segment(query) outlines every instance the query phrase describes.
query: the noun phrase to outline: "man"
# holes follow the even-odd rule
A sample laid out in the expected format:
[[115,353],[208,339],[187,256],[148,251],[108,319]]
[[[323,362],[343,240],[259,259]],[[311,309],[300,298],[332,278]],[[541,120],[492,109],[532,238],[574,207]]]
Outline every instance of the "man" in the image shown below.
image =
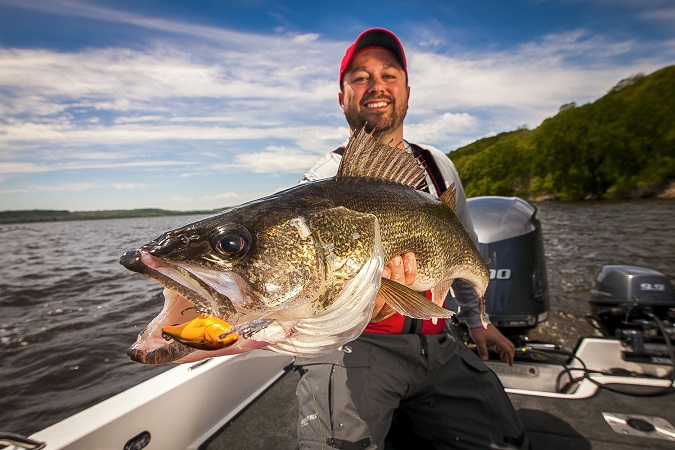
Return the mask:
[[[303,372],[297,391],[300,407],[298,435],[300,448],[382,449],[394,415],[422,442],[437,448],[529,448],[528,442],[522,426],[498,379],[450,330],[443,321],[416,321],[389,310],[378,296],[371,322],[360,337],[328,355],[298,362]],[[403,128],[410,92],[405,54],[397,37],[386,29],[371,29],[364,31],[347,50],[340,66],[338,99],[351,130],[375,130],[381,142],[404,147],[411,145],[404,141]],[[470,285],[457,280],[453,286],[460,307],[459,318],[467,323],[482,359],[487,359],[487,344],[493,344],[504,360],[513,363],[514,347],[492,324],[483,329],[477,307],[478,299]],[[469,233],[475,237],[462,186],[454,166],[442,152],[430,147],[412,146],[424,158],[430,192],[437,196],[454,181],[457,192],[457,215]],[[383,276],[408,285],[413,283],[416,273],[415,257],[411,253],[394,257],[383,271]],[[339,149],[323,158],[305,175],[303,182],[334,176],[342,154]]]

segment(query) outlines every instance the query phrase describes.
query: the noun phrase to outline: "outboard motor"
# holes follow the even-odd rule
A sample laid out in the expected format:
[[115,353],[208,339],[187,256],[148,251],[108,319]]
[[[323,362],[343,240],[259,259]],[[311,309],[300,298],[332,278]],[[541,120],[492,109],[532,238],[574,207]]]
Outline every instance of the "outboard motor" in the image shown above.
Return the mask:
[[649,360],[656,356],[669,356],[665,336],[671,340],[675,339],[675,298],[672,284],[664,274],[650,268],[618,265],[605,265],[595,274],[590,301],[591,317],[595,322],[595,327],[606,336],[618,338],[631,349],[630,360]]
[[492,323],[496,326],[507,336],[517,335],[536,326],[547,319],[550,305],[541,223],[536,216],[537,208],[518,197],[505,197],[487,196],[471,198],[467,201],[474,227],[478,240],[478,248],[484,259],[489,259],[490,282],[485,297],[486,309]]

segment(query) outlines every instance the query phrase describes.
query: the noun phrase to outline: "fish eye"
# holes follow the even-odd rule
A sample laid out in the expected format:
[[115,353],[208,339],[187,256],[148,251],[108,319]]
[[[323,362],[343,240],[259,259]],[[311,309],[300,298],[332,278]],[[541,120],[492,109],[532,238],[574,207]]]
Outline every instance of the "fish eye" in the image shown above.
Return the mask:
[[232,258],[243,256],[249,249],[251,242],[251,237],[249,233],[246,229],[224,229],[222,230],[217,230],[211,240],[212,247],[219,253],[224,256]]

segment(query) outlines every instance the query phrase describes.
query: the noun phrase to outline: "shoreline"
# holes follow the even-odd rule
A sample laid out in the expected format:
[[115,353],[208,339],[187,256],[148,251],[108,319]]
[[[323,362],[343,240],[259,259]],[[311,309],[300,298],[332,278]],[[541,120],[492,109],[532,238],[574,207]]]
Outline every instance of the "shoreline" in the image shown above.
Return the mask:
[[[12,210],[0,211],[0,225],[69,221],[119,219],[149,217],[163,217],[197,215],[212,215],[229,208],[224,207],[218,209],[199,211],[177,211],[154,209],[150,208],[144,209],[117,210],[76,211],[60,210]],[[658,190],[652,189],[641,189],[630,193],[628,197],[619,199],[601,199],[589,198],[582,200],[562,200],[554,194],[549,194],[532,197],[524,197],[523,199],[529,202],[618,202],[623,201],[675,199],[675,181],[671,181],[663,188]]]
[[529,202],[562,201],[596,201],[600,202],[607,201],[628,201],[639,200],[662,199],[675,199],[675,181],[670,181],[662,188],[653,187],[637,189],[629,193],[627,197],[615,199],[609,199],[587,198],[583,200],[561,200],[556,194],[547,194],[539,196],[523,198]]

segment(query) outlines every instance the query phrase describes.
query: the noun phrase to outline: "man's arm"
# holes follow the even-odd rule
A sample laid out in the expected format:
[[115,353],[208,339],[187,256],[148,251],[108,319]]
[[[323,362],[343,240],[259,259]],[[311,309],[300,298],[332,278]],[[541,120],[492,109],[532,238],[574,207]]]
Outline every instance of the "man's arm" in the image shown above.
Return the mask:
[[[512,365],[515,357],[515,348],[512,342],[505,337],[496,327],[489,323],[489,318],[486,313],[484,317],[488,325],[487,329],[483,328],[480,317],[478,296],[472,286],[465,281],[457,279],[453,284],[453,289],[459,309],[457,316],[459,320],[465,322],[469,328],[471,336],[476,344],[479,355],[483,360],[488,360],[488,344],[493,344],[501,359]],[[477,237],[474,230],[464,190],[458,173],[452,161],[442,151],[430,146],[423,146],[432,153],[437,165],[443,176],[448,188],[453,182],[455,186],[456,199],[455,203],[456,207],[455,212],[458,218],[475,244],[477,244]]]
[[307,171],[299,182],[304,183],[332,177],[336,174],[341,160],[341,156],[333,152],[331,152],[322,157],[314,166]]
[[[460,222],[464,227],[475,245],[477,244],[477,237],[475,233],[468,206],[465,193],[458,173],[452,161],[443,153],[434,147],[426,145],[422,147],[430,151],[445,181],[446,187],[448,187],[454,183],[455,191],[455,213]],[[458,319],[464,322],[471,328],[477,327],[482,325],[478,307],[478,297],[470,284],[462,280],[456,280],[453,284],[453,290],[459,306]],[[489,317],[485,313],[485,319],[489,324]],[[431,182],[429,186],[434,186]],[[440,192],[435,194],[439,196]]]

